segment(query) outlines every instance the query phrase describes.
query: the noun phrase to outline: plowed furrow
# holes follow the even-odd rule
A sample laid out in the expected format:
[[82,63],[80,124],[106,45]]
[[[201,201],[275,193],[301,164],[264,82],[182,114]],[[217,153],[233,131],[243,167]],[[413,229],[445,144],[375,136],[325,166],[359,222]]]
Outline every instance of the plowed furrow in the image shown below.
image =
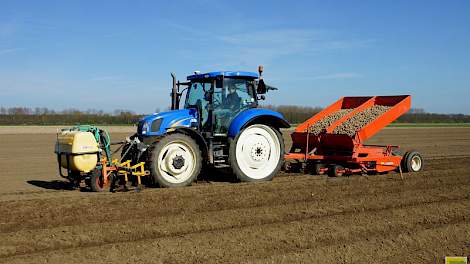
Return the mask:
[[[437,203],[451,203],[468,202],[470,190],[470,185],[460,187],[447,196],[439,196],[439,188],[427,190],[425,195],[416,196],[414,191],[407,191],[399,194],[391,193],[378,196],[374,195],[368,195],[360,197],[331,197],[313,202],[303,202],[255,208],[245,208],[198,213],[166,216],[153,219],[137,219],[118,222],[93,224],[85,224],[73,226],[66,226],[48,229],[31,230],[2,234],[0,242],[1,247],[0,256],[5,256],[30,252],[72,247],[95,246],[101,244],[179,236],[187,234],[253,226],[273,225],[271,224],[318,219],[336,216],[345,216],[368,212],[372,214],[385,210],[415,207]],[[51,245],[50,241],[55,241]]]
[[468,221],[449,224],[427,229],[422,229],[412,233],[408,229],[391,236],[386,234],[364,238],[362,237],[356,241],[347,243],[340,242],[329,245],[290,252],[286,253],[276,254],[263,258],[255,260],[251,259],[243,262],[256,264],[269,263],[277,263],[281,264],[286,263],[362,263],[444,263],[444,256],[470,256],[470,242],[467,237],[470,237],[470,224]]
[[[394,239],[402,233],[417,233],[424,230],[438,228],[456,224],[469,226],[470,202],[467,198],[463,201],[452,201],[431,203],[372,211],[368,210],[347,214],[333,215],[320,218],[312,218],[263,224],[212,229],[202,232],[196,232],[121,242],[110,242],[103,245],[89,244],[83,244],[78,248],[47,250],[25,255],[10,256],[4,261],[26,261],[34,257],[35,261],[47,260],[53,263],[60,261],[53,256],[60,256],[77,263],[83,257],[94,255],[101,251],[106,252],[105,261],[117,261],[116,257],[130,256],[134,255],[172,263],[181,262],[198,262],[203,263],[225,261],[231,262],[245,259],[266,257],[276,253],[301,252],[308,249],[338,245],[342,246],[356,242],[373,238],[383,238]],[[222,250],[230,248],[229,252]]]
[[[0,232],[9,232],[24,229],[52,227],[59,226],[118,221],[129,217],[141,219],[157,217],[176,214],[196,212],[215,211],[229,209],[263,207],[267,205],[293,203],[308,201],[314,202],[320,199],[335,199],[339,197],[356,199],[366,194],[378,196],[387,193],[399,193],[409,189],[418,192],[437,186],[442,189],[449,188],[455,185],[464,185],[470,183],[470,177],[461,176],[462,172],[451,171],[442,173],[440,177],[422,178],[402,181],[397,179],[386,182],[362,179],[358,181],[354,179],[347,184],[338,184],[331,182],[321,184],[309,181],[308,178],[291,183],[295,186],[286,189],[273,189],[270,183],[236,186],[229,188],[188,188],[177,190],[167,190],[139,193],[141,194],[108,195],[106,199],[99,195],[93,195],[81,199],[64,201],[59,199],[9,202],[3,202],[0,211],[2,218],[0,224]],[[20,213],[15,209],[22,208]],[[367,189],[362,187],[367,184]]]

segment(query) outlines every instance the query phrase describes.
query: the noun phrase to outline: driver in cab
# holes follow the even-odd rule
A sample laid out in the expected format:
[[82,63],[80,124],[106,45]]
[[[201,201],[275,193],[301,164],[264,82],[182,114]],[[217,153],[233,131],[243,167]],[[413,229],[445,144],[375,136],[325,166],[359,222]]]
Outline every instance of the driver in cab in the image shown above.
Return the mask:
[[225,99],[224,105],[226,109],[235,110],[236,110],[240,107],[240,103],[241,99],[237,93],[235,84],[232,83],[228,85],[228,93]]

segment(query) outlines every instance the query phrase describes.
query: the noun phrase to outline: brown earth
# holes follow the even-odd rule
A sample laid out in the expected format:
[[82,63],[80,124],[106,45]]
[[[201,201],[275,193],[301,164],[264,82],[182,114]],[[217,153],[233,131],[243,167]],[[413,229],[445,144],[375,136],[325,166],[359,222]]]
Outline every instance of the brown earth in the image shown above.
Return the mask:
[[[282,263],[444,263],[444,256],[470,254],[470,128],[393,128],[384,130],[369,143],[399,144],[408,149],[419,149],[426,161],[423,173],[405,174],[405,181],[396,174],[373,176],[356,176],[340,178],[282,173],[271,182],[253,184],[233,183],[230,176],[217,175],[196,183],[192,187],[176,189],[147,189],[139,193],[93,193],[67,190],[56,171],[57,167],[53,151],[55,134],[0,134],[0,178],[4,185],[0,192],[0,263],[211,263],[215,262]],[[112,138],[118,140],[127,134],[113,133]]]

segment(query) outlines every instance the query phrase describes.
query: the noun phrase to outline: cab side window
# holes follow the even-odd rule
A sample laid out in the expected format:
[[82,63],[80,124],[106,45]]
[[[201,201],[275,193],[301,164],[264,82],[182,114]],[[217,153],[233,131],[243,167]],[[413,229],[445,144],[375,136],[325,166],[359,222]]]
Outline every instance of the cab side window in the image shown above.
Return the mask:
[[201,118],[202,124],[203,125],[207,122],[208,116],[208,112],[207,107],[208,103],[206,99],[205,100],[205,95],[206,91],[210,91],[211,83],[206,83],[196,82],[192,84],[188,90],[187,95],[186,103],[185,104],[185,108],[189,108],[190,106],[195,107],[200,111]]

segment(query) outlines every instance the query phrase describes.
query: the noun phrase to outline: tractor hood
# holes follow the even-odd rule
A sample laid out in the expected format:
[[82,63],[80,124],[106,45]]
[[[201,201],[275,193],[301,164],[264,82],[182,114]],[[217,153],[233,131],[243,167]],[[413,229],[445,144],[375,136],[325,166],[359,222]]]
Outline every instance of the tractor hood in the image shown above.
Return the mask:
[[175,110],[153,114],[145,117],[140,120],[138,126],[138,134],[142,136],[158,136],[162,135],[166,133],[168,129],[172,128],[183,127],[198,127],[198,120],[197,111],[194,109],[182,109],[180,110]]

